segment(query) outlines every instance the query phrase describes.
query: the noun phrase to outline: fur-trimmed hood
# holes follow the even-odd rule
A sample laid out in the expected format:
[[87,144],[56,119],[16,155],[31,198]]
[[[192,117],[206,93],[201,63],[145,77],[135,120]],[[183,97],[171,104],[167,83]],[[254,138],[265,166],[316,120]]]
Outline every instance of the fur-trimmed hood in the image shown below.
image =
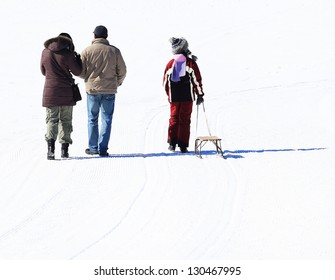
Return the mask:
[[44,47],[46,48],[53,52],[56,52],[65,49],[69,49],[70,51],[74,51],[74,47],[73,43],[71,39],[64,36],[60,36],[52,38],[51,38],[46,41],[45,40]]

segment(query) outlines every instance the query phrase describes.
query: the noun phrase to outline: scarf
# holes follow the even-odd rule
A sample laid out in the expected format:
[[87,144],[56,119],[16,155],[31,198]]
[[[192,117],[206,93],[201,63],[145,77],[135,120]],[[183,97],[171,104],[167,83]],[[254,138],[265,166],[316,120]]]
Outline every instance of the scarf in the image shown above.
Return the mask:
[[186,57],[182,54],[177,54],[175,55],[174,56],[174,61],[172,74],[171,79],[173,82],[177,82],[180,81],[180,77],[182,77],[186,75]]

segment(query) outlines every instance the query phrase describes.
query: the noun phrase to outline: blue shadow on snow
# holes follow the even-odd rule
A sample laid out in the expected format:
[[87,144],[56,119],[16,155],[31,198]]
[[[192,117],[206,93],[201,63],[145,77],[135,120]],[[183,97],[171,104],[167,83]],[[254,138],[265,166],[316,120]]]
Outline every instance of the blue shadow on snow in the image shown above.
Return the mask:
[[324,150],[327,148],[301,148],[299,149],[272,149],[252,150],[237,150],[233,151],[227,150],[224,151],[224,155],[226,159],[228,158],[232,158],[236,159],[240,158],[244,158],[245,157],[241,154],[256,153],[266,153],[271,152],[269,153],[278,152],[300,152],[313,151]]
[[[70,159],[82,160],[87,159],[93,159],[116,158],[145,158],[166,157],[170,157],[191,156],[195,156],[194,151],[189,151],[189,153],[174,152],[169,152],[147,153],[139,153],[117,154],[111,154],[107,157],[92,156],[78,157],[74,157]],[[298,149],[273,149],[251,150],[224,150],[224,155],[226,159],[232,158],[233,159],[237,159],[244,158],[243,154],[258,153],[262,153],[285,152],[303,152],[323,150],[327,148],[302,148]],[[217,152],[214,150],[202,150],[200,154],[204,156],[213,155],[217,155]]]

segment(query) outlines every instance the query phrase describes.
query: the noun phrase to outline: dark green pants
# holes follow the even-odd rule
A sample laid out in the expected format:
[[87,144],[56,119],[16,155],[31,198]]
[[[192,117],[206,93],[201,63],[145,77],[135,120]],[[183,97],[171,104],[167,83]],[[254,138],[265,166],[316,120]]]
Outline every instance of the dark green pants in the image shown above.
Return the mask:
[[73,130],[72,123],[72,118],[73,106],[58,106],[54,107],[46,107],[46,119],[47,131],[45,135],[46,142],[50,139],[57,140],[58,137],[60,143],[67,143],[72,144],[71,134]]

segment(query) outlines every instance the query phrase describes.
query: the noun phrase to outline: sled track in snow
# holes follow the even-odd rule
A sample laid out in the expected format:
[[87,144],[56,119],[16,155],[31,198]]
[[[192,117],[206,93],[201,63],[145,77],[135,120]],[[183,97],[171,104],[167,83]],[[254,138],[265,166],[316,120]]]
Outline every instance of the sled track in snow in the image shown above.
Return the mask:
[[[164,155],[164,153],[146,153],[148,154],[140,153],[130,153],[128,154],[110,154],[109,158],[143,158],[144,160],[142,161],[145,168],[145,180],[143,184],[137,194],[133,200],[129,205],[126,211],[120,220],[110,229],[89,244],[81,250],[71,256],[70,259],[75,259],[87,252],[96,245],[109,236],[115,231],[120,228],[127,218],[132,211],[140,197],[142,196],[150,179],[149,168],[147,163],[145,159],[160,156],[168,156],[168,154]],[[153,115],[149,119],[148,117],[148,122],[145,128],[144,138],[145,140],[145,150],[147,146],[148,131],[151,129],[152,124],[161,112],[160,108],[159,110],[155,110]]]
[[122,224],[132,210],[138,199],[141,195],[145,188],[146,182],[147,181],[145,181],[141,189],[140,189],[135,197],[131,203],[128,207],[127,211],[125,213],[119,221],[119,222],[114,225],[111,229],[106,232],[97,239],[88,245],[80,251],[79,251],[68,259],[75,259],[77,258],[84,253],[104,239],[111,234],[122,225]]
[[60,196],[63,191],[64,190],[61,190],[56,193],[42,205],[39,207],[34,211],[27,217],[23,220],[4,233],[0,235],[0,242],[1,242],[7,238],[21,230],[28,224],[41,215],[46,208],[54,201]]
[[[142,163],[145,168],[145,181],[120,220],[114,226],[70,257],[70,259],[84,258],[90,255],[90,250],[103,241],[107,241],[109,236],[118,230],[127,231],[126,226],[134,211],[148,213],[134,227],[132,233],[128,233],[129,237],[127,246],[149,232],[159,230],[155,225],[162,215],[169,215],[163,205],[171,205],[170,199],[178,197],[178,193],[183,190],[173,189],[174,181],[178,175],[179,165],[183,166],[183,157],[194,157],[195,166],[202,165],[208,178],[222,174],[222,178],[209,186],[202,185],[197,187],[203,192],[207,193],[203,208],[199,213],[198,217],[192,219],[192,224],[204,224],[205,228],[213,213],[211,211],[213,202],[215,204],[214,208],[219,211],[215,214],[215,225],[203,241],[203,245],[192,244],[192,249],[186,252],[184,257],[200,257],[210,253],[217,243],[228,239],[234,228],[232,220],[236,221],[240,193],[243,186],[240,181],[238,172],[233,165],[219,157],[214,156],[213,151],[205,151],[203,160],[199,159],[191,152],[185,155],[163,152],[151,153],[146,151],[167,149],[166,132],[162,123],[167,121],[165,112],[160,108],[156,108],[147,120],[145,132],[143,134],[144,140],[144,150],[148,153],[138,153],[123,155],[110,155],[115,158],[124,158],[133,157],[142,158]],[[184,243],[188,243],[187,236],[179,235],[170,241],[174,249],[167,253],[168,258],[175,254],[173,250],[183,251]],[[148,245],[148,252],[143,252],[141,257],[159,257],[160,253]],[[188,234],[198,235],[197,229],[192,227],[186,227]],[[187,209],[180,208],[181,216],[187,213]],[[193,186],[186,185],[186,189],[192,190]],[[147,201],[154,201],[150,206]],[[152,158],[157,158],[153,163]],[[118,257],[109,255],[108,257]]]

